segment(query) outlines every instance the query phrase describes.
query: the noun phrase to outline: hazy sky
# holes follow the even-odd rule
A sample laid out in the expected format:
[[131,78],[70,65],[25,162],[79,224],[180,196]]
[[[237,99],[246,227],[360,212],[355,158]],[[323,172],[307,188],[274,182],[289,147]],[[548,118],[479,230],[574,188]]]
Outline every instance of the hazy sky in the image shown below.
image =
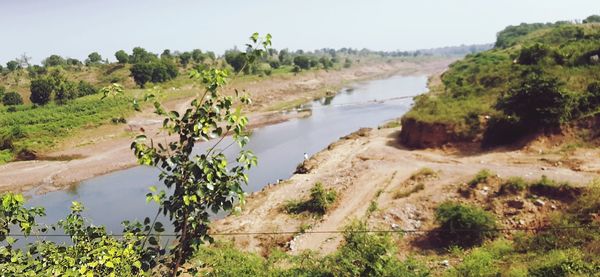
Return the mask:
[[254,31],[272,33],[275,48],[306,49],[351,47],[378,50],[407,50],[464,44],[487,43],[495,41],[495,33],[506,26],[527,22],[553,22],[559,20],[583,19],[591,14],[600,14],[600,0],[318,0],[223,0],[219,1],[183,0],[0,0],[0,63],[4,64],[25,52],[36,62],[54,53],[83,60],[91,52],[96,51],[114,61],[114,52],[122,48],[129,52],[134,46],[141,46],[154,52],[160,52],[166,48],[174,50],[206,49],[222,53],[225,49],[245,43],[248,36]]

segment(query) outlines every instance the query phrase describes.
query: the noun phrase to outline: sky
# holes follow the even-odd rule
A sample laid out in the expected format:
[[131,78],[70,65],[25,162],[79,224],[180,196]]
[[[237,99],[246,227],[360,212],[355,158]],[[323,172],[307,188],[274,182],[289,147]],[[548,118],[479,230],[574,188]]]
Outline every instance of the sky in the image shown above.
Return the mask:
[[219,54],[236,45],[241,47],[252,32],[272,33],[274,48],[302,49],[306,50],[347,47],[376,50],[410,50],[466,44],[494,43],[496,33],[508,25],[516,25],[522,22],[549,22],[582,19],[592,14],[600,14],[600,1],[595,0],[388,0],[218,0],[0,0],[0,65],[25,53],[36,63],[52,54],[84,60],[90,52],[98,51],[104,58],[114,59],[114,53],[122,48],[129,53],[133,47],[140,46],[159,54],[163,49],[180,50],[202,49],[214,51]]

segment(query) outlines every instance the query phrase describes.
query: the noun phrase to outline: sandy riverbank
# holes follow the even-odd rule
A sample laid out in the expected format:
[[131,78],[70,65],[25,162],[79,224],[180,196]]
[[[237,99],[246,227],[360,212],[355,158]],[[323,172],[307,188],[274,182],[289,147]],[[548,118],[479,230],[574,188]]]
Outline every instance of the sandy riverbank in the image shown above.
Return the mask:
[[[129,146],[140,128],[144,128],[147,134],[158,140],[169,139],[158,133],[161,121],[149,109],[127,120],[127,125],[107,125],[82,132],[75,138],[63,143],[60,150],[42,154],[46,157],[53,157],[55,160],[39,160],[14,162],[0,166],[0,192],[6,191],[21,192],[33,189],[40,193],[62,189],[84,180],[137,165]],[[303,113],[293,114],[285,114],[273,111],[291,104],[306,101],[322,96],[329,91],[334,91],[353,82],[385,77],[396,74],[413,75],[427,75],[444,70],[453,59],[439,59],[426,61],[365,64],[338,71],[322,71],[308,72],[294,76],[277,76],[272,78],[242,83],[234,83],[230,90],[234,87],[251,93],[254,103],[249,112],[250,125],[254,128],[270,124],[274,124],[300,116],[307,116]],[[181,111],[186,108],[191,99],[181,99],[167,104],[168,107]]]

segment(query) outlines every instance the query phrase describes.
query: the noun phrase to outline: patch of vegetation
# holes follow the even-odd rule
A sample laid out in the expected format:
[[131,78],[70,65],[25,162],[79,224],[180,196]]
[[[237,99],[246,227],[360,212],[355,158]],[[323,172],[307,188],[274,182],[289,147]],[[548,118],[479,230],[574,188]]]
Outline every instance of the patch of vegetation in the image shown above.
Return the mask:
[[486,183],[494,174],[490,171],[487,169],[483,169],[478,172],[473,179],[468,182],[468,184],[470,187],[474,187],[480,184]]
[[496,219],[494,215],[477,207],[451,202],[445,202],[438,207],[435,212],[436,223],[440,224],[438,236],[449,245],[456,245],[465,247],[469,247],[479,245],[488,239],[494,238],[498,235]]
[[483,146],[492,146],[517,142],[528,135],[541,132],[554,132],[563,125],[585,117],[599,113],[600,89],[596,89],[597,77],[595,73],[600,65],[600,51],[597,46],[600,41],[600,26],[596,24],[577,24],[566,22],[557,22],[549,24],[522,24],[518,26],[510,26],[499,33],[495,48],[487,51],[467,56],[463,60],[453,63],[441,77],[443,86],[437,87],[429,93],[416,98],[414,106],[402,119],[434,124],[442,124],[452,131],[456,139],[463,138],[470,141],[483,135]]
[[395,276],[418,277],[429,276],[429,269],[415,259],[410,258],[403,261],[397,258],[397,251],[393,239],[387,234],[374,234],[368,233],[366,223],[356,222],[347,227],[344,234],[344,241],[341,247],[335,253],[319,258],[316,253],[306,252],[293,256],[278,252],[274,252],[266,258],[253,254],[242,252],[236,249],[230,244],[218,243],[209,247],[201,247],[197,255],[195,266],[199,267],[199,272],[207,276],[328,276]]
[[320,216],[324,215],[333,205],[337,197],[336,191],[332,189],[325,189],[321,183],[317,183],[310,189],[310,196],[308,200],[295,200],[289,201],[285,203],[283,209],[286,213],[293,214],[300,214],[305,213],[314,214]]
[[395,193],[394,192],[393,198],[396,199],[404,198],[409,196],[414,193],[418,192],[424,189],[424,187],[425,187],[423,183],[419,183],[411,188],[410,190],[400,190]]
[[464,256],[462,263],[447,272],[445,276],[499,276],[501,272],[500,266],[499,268],[497,261],[502,259],[506,255],[512,253],[514,250],[512,244],[508,241],[500,239],[485,244],[484,246],[472,250]]
[[438,177],[438,173],[432,169],[427,167],[425,167],[418,170],[418,171],[414,173],[410,176],[409,180],[416,181],[423,180],[429,178],[436,178]]
[[501,185],[498,193],[501,195],[511,194],[515,194],[525,190],[526,188],[527,190],[528,185],[524,179],[520,177],[511,177],[503,183]]

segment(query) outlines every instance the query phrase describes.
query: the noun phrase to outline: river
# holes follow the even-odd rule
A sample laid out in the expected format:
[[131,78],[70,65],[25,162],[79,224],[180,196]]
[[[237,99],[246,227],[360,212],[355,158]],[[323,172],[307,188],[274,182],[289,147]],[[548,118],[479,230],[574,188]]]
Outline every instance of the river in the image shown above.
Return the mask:
[[[249,172],[249,184],[246,188],[246,192],[256,192],[269,183],[274,183],[279,179],[286,179],[290,177],[298,164],[304,159],[304,153],[311,155],[323,149],[336,140],[362,127],[376,127],[389,120],[400,117],[409,109],[412,102],[412,98],[399,99],[402,97],[416,95],[426,91],[427,76],[395,76],[385,79],[360,83],[350,88],[344,88],[335,95],[316,100],[298,108],[312,110],[311,116],[292,120],[277,124],[255,129],[252,134],[247,148],[253,151],[258,158],[259,164]],[[145,198],[149,186],[162,187],[157,178],[158,172],[155,168],[140,166],[115,172],[85,181],[67,190],[52,192],[41,195],[32,195],[28,205],[45,207],[47,214],[41,223],[53,223],[66,216],[72,201],[82,202],[86,208],[85,214],[93,224],[101,224],[106,226],[109,232],[118,233],[122,231],[121,221],[126,220],[141,220],[156,213],[157,206],[153,203],[147,204]],[[235,154],[237,149],[233,148],[228,149],[229,154]]]

